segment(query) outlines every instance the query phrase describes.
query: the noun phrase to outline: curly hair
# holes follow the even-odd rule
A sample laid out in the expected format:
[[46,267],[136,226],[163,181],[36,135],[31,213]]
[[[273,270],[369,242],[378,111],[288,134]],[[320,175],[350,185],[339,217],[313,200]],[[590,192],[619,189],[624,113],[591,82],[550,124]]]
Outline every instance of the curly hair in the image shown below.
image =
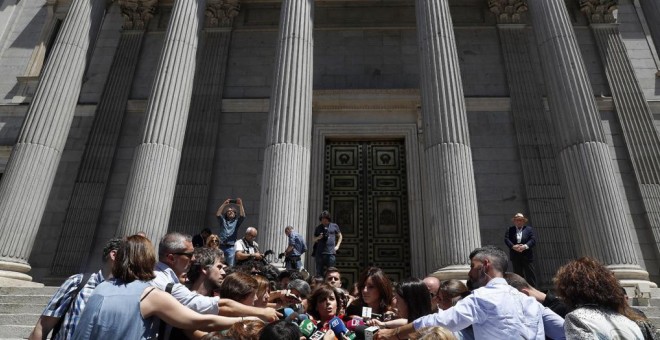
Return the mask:
[[582,257],[559,268],[553,279],[557,295],[564,300],[568,307],[572,309],[588,304],[597,306],[615,311],[635,321],[641,319],[627,304],[625,294],[613,273],[601,263],[595,259],[590,257]]

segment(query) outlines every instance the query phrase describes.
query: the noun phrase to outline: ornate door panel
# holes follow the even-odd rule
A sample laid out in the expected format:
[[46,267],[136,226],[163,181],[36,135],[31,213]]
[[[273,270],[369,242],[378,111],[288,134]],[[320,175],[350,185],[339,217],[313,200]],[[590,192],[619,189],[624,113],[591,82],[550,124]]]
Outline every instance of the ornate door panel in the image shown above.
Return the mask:
[[337,254],[337,265],[341,271],[345,287],[357,281],[361,270],[372,265],[382,268],[392,280],[399,281],[410,275],[410,253],[406,178],[405,149],[403,141],[380,141],[376,142],[356,141],[350,142],[326,142],[324,190],[324,206],[328,208],[342,232],[343,242]]

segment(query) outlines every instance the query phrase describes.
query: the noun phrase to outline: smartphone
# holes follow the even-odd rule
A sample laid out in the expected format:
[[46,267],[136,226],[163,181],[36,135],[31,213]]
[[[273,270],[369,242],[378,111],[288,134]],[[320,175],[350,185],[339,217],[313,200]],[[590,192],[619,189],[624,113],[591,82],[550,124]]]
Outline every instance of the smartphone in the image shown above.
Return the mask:
[[234,204],[238,203],[237,202],[237,200],[235,199],[231,199],[230,198],[229,203]]

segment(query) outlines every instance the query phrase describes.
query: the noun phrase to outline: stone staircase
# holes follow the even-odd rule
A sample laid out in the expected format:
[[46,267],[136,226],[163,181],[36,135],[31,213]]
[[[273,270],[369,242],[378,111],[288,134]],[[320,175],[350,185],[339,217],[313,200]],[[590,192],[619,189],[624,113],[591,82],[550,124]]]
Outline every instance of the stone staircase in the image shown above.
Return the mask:
[[48,302],[57,289],[57,287],[30,288],[26,287],[0,287],[0,339],[24,339],[28,337],[33,328]]
[[[11,339],[26,339],[30,333],[49,300],[56,291],[58,287],[45,287],[39,288],[17,287],[0,287],[0,340]],[[626,288],[629,295],[634,297],[630,299],[631,304],[645,313],[645,314],[660,331],[660,288],[643,287],[638,286],[634,288]]]

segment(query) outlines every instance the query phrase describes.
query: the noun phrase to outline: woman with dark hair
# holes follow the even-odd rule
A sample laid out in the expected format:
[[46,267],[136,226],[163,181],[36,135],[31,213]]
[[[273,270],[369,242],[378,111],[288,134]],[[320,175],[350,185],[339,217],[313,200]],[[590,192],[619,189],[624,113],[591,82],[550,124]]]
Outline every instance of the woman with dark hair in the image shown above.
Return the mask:
[[439,302],[438,307],[443,310],[447,310],[453,306],[469,292],[467,286],[460,281],[455,279],[448,280],[440,281],[440,285],[437,293]]
[[362,307],[370,307],[372,310],[372,317],[384,321],[391,318],[392,314],[392,305],[393,292],[392,285],[389,279],[381,269],[376,267],[369,267],[362,273],[358,284],[358,288],[360,293],[359,297],[352,302],[346,310],[346,314],[351,317],[355,316],[362,317]]
[[233,300],[245,305],[253,306],[257,297],[256,290],[257,292],[258,283],[256,279],[252,276],[242,272],[235,272],[225,277],[219,289],[219,297]]
[[145,237],[134,235],[123,241],[118,250],[112,272],[114,278],[99,285],[90,297],[81,316],[73,337],[77,340],[88,339],[151,339],[156,337],[157,329],[153,326],[156,317],[173,326],[184,329],[199,329],[208,331],[226,328],[243,319],[257,319],[252,317],[246,318],[199,314],[181,304],[169,294],[152,287],[148,282],[155,277],[153,272],[156,262],[155,252],[150,241]]
[[301,333],[298,327],[294,324],[285,320],[281,320],[276,322],[268,324],[267,326],[263,328],[260,335],[259,340],[270,340],[274,339],[283,340],[297,340],[306,339]]
[[431,302],[431,296],[427,287],[422,280],[415,278],[409,278],[398,284],[395,290],[395,303],[399,317],[407,319],[408,323],[422,316],[428,315],[433,313]]
[[313,291],[311,296],[308,301],[307,308],[307,313],[311,316],[318,322],[317,327],[320,330],[324,332],[329,329],[328,321],[337,316],[342,307],[341,302],[341,296],[339,291],[335,288],[327,284],[322,284]]
[[569,309],[575,309],[566,315],[564,327],[567,339],[607,339],[614,338],[631,340],[644,339],[640,327],[634,322],[645,318],[634,312],[627,303],[623,292],[616,277],[610,270],[593,258],[582,257],[563,266],[558,270],[553,280],[557,294],[566,303]]
[[394,302],[397,312],[398,319],[388,321],[368,320],[366,324],[378,326],[381,328],[394,328],[402,326],[420,317],[434,313],[431,301],[431,295],[426,285],[422,280],[415,278],[409,278],[396,285],[394,297]]

